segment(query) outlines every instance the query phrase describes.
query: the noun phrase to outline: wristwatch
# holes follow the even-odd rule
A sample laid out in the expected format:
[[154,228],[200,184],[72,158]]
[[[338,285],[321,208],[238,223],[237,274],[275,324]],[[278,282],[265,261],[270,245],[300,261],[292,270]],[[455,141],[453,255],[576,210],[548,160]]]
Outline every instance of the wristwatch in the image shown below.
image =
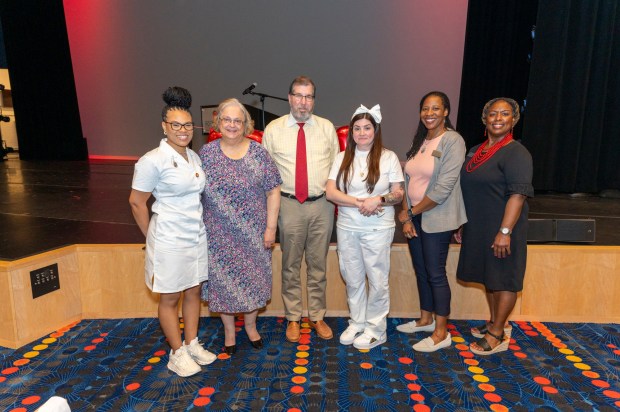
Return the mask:
[[504,235],[511,235],[512,231],[512,230],[506,227],[501,227],[499,230],[500,233]]

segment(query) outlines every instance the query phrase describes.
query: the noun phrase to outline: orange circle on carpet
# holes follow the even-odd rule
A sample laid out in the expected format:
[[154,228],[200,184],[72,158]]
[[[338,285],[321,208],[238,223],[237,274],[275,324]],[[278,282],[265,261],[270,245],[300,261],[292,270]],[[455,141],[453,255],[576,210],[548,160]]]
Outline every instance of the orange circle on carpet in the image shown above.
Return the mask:
[[547,393],[554,394],[558,393],[558,391],[555,387],[549,386],[544,386],[543,385],[542,390]]
[[202,387],[198,392],[200,396],[208,396],[206,397],[213,395],[215,392],[215,388],[211,387]]
[[464,363],[471,366],[475,366],[479,365],[479,361],[475,359],[466,359],[465,358]]
[[616,391],[610,390],[606,390],[602,393],[609,397],[615,399],[620,399],[620,393]]
[[419,391],[421,389],[421,385],[412,383],[411,383],[407,385],[407,386],[410,391]]
[[304,392],[304,388],[296,385],[296,386],[291,387],[290,391],[295,394],[300,394]]
[[495,403],[501,402],[502,398],[498,395],[494,393],[485,393],[484,396],[484,398],[490,402]]
[[541,385],[548,385],[552,382],[550,380],[544,377],[540,376],[533,377],[535,382]]
[[425,397],[423,395],[419,394],[413,394],[409,397],[413,400],[419,402],[421,402],[425,400]]
[[34,395],[36,396],[30,396],[23,399],[21,403],[24,405],[31,405],[40,401],[42,397]]
[[478,388],[486,392],[494,392],[496,389],[493,385],[485,383],[482,383],[478,385]]
[[374,366],[370,363],[364,362],[360,364],[360,367],[364,369],[370,369]]
[[194,406],[199,406],[197,407],[204,406],[210,404],[211,400],[209,397],[198,397],[193,401]]
[[401,363],[407,365],[413,363],[413,360],[410,358],[406,357],[402,357],[397,360]]
[[416,412],[429,412],[431,411],[430,407],[424,404],[417,404],[413,406],[413,410]]
[[602,380],[593,380],[592,383],[594,385],[601,388],[609,388],[610,386],[611,385],[607,382]]
[[411,381],[419,379],[418,378],[418,376],[414,374],[408,373],[409,374],[405,374],[404,376],[407,380],[411,380]]
[[126,390],[131,391],[138,389],[140,386],[140,384],[138,383],[130,383],[132,384],[128,384],[125,388]]

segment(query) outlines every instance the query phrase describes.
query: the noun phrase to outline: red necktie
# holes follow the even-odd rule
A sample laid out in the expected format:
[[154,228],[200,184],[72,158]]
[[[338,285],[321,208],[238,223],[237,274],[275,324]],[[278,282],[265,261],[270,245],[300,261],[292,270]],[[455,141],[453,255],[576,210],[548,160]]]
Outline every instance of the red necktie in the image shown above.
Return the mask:
[[296,160],[295,183],[295,196],[300,203],[304,203],[308,197],[308,176],[307,169],[306,146],[305,134],[303,129],[304,123],[297,123],[299,126],[297,141]]

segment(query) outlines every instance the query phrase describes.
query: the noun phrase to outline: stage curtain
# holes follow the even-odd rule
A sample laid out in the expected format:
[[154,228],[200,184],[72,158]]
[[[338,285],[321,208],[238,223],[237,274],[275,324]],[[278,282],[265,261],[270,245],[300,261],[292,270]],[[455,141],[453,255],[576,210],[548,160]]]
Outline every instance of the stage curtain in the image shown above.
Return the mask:
[[[527,94],[527,90],[532,44],[531,30],[536,23],[538,0],[503,0],[499,2],[491,2],[487,0],[469,0],[468,7],[463,66],[459,105],[457,129],[463,136],[469,148],[484,141],[484,127],[481,121],[481,111],[486,102],[495,97],[510,97],[522,104]],[[515,139],[520,137],[522,123],[515,130]]]
[[63,6],[62,0],[0,0],[0,15],[5,43],[7,61],[10,74],[20,159],[25,160],[87,160],[87,148],[86,141],[83,137]]
[[620,189],[620,2],[613,0],[546,0],[540,2],[537,20],[537,26],[528,91],[527,110],[524,125],[523,141],[532,153],[535,167],[534,185],[537,190],[547,190],[571,193],[580,192],[594,193],[607,189]]

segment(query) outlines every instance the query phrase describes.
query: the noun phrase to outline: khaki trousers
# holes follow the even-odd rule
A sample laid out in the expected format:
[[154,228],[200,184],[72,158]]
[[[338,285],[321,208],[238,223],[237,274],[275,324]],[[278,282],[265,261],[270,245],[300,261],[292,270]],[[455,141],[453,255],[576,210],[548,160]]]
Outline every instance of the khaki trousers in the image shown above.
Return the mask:
[[278,221],[280,245],[282,252],[282,295],[287,321],[300,321],[303,313],[301,279],[300,271],[302,259],[305,255],[307,270],[307,285],[308,313],[311,321],[317,321],[323,319],[326,311],[326,267],[327,255],[334,222],[334,205],[323,197],[315,201],[301,204],[296,200],[282,197]]

